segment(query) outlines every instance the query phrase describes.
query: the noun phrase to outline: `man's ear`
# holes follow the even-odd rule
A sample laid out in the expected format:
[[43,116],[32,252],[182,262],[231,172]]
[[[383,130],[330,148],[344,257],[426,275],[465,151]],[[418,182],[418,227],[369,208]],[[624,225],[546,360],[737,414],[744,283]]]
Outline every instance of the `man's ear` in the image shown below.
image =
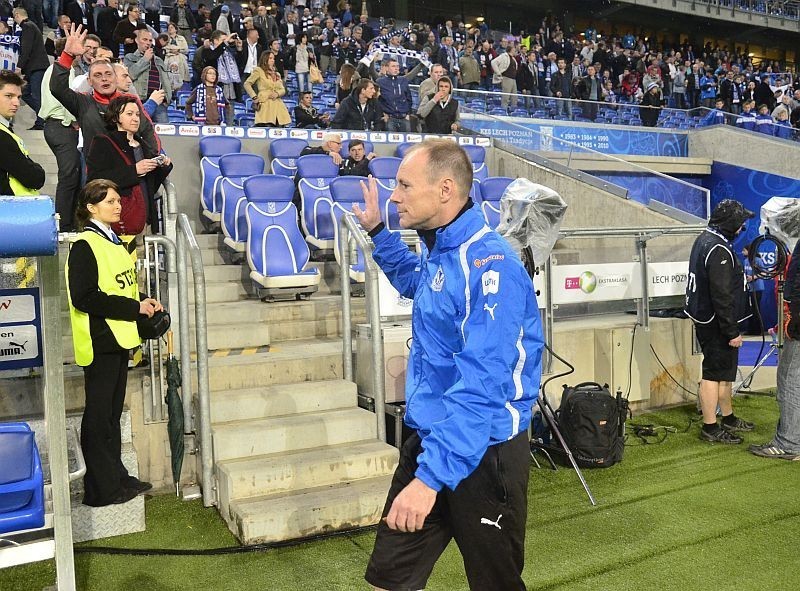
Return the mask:
[[447,203],[452,200],[457,198],[457,187],[454,180],[450,178],[444,177],[440,182],[440,198],[442,203]]

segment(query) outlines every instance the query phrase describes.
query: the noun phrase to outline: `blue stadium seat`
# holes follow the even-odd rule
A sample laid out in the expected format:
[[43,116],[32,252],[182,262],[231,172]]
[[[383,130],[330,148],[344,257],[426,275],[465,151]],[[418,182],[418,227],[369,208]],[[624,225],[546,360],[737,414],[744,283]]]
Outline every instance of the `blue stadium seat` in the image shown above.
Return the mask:
[[373,159],[369,165],[370,172],[377,182],[379,195],[379,204],[382,218],[388,229],[393,230],[400,230],[399,219],[395,205],[390,200],[391,195],[396,186],[396,175],[402,159],[394,157],[379,157]]
[[300,154],[308,145],[307,141],[295,138],[275,139],[270,143],[269,152],[271,160],[271,171],[276,174],[293,178],[297,171],[297,160],[300,156]]
[[332,204],[330,193],[330,182],[338,176],[339,171],[338,167],[328,155],[313,154],[300,157],[297,161],[298,190],[300,194],[302,212],[301,223],[308,243],[318,249],[332,249],[334,236],[330,211]]
[[482,200],[482,196],[481,183],[477,178],[473,178],[472,186],[470,192],[470,196],[475,204],[481,204]]
[[[234,191],[223,199],[226,206],[223,210],[222,223],[222,228],[225,235],[224,243],[236,252],[244,252],[246,247],[247,229],[245,217],[245,207],[247,202],[258,203],[291,201],[295,190],[294,182],[288,177],[271,174],[257,174],[244,179],[240,186],[230,183]],[[229,178],[222,181],[222,192],[228,191]]]
[[203,215],[212,221],[220,221],[220,211],[214,209],[214,197],[216,185],[220,176],[219,166],[218,162],[220,157],[226,154],[241,152],[241,142],[238,138],[219,136],[210,136],[200,139],[199,146],[201,159],[200,163],[201,175],[201,204]]
[[403,158],[408,150],[415,145],[415,142],[403,142],[398,145],[396,149],[396,154],[399,158]]
[[[340,155],[344,158],[349,158],[349,146],[350,140],[343,140],[340,150]],[[365,152],[365,154],[369,154],[370,152],[374,152],[374,147],[373,143],[367,140],[363,140]]]
[[0,534],[43,527],[45,510],[43,473],[34,434],[29,425],[21,423],[0,423]]
[[481,146],[469,145],[464,145],[463,147],[467,153],[472,164],[474,177],[481,181],[482,181],[488,177],[488,169],[485,162],[486,154],[485,148]]
[[284,294],[297,294],[308,295],[318,290],[320,275],[318,269],[308,267],[310,251],[297,224],[297,211],[292,201],[292,193],[277,192],[270,196],[271,200],[257,203],[249,201],[245,207],[245,219],[247,227],[247,262],[251,270],[250,277],[259,287],[261,292],[268,296]]
[[481,208],[488,225],[494,229],[499,225],[500,219],[500,201],[503,193],[509,184],[516,179],[508,177],[489,177],[481,182],[481,187],[482,199]]
[[216,184],[214,195],[214,207],[220,214],[220,220],[223,233],[227,236],[232,236],[235,231],[232,226],[236,204],[239,198],[243,196],[243,182],[246,177],[264,173],[264,160],[260,155],[245,153],[222,155],[219,160],[220,178]]
[[[339,225],[343,216],[352,212],[352,205],[356,203],[363,204],[363,197],[360,182],[368,180],[364,177],[356,176],[346,176],[333,179],[331,183],[331,194],[333,201],[331,212],[334,231],[334,253],[337,262],[341,263],[339,244]],[[365,261],[363,251],[358,247],[356,261],[350,265],[349,276],[352,282],[365,283]]]

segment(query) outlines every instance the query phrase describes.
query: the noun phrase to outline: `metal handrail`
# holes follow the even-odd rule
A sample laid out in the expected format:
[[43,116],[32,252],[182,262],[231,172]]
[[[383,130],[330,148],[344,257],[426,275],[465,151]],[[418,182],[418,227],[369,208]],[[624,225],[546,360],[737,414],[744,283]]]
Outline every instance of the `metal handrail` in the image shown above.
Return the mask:
[[372,256],[372,246],[353,214],[344,214],[339,224],[339,240],[343,327],[343,375],[346,380],[353,381],[352,314],[350,300],[350,238],[352,237],[364,253],[366,298],[372,339],[372,385],[377,425],[377,436],[381,441],[386,442],[386,428],[384,415],[385,403],[385,378],[384,355],[381,327],[379,299],[379,269]]
[[186,399],[191,400],[191,347],[188,322],[188,281],[186,263],[187,250],[190,259],[194,282],[195,304],[195,331],[197,359],[196,363],[198,392],[200,453],[202,472],[201,481],[204,506],[208,507],[217,504],[216,489],[213,478],[213,450],[211,436],[211,421],[208,352],[208,340],[206,306],[206,287],[201,250],[196,240],[187,215],[183,213],[177,215],[178,239],[177,243],[178,281],[180,314],[184,320],[180,328],[181,334],[182,381],[184,396],[184,413],[190,417],[192,432],[197,432],[191,416],[190,404],[186,404]]

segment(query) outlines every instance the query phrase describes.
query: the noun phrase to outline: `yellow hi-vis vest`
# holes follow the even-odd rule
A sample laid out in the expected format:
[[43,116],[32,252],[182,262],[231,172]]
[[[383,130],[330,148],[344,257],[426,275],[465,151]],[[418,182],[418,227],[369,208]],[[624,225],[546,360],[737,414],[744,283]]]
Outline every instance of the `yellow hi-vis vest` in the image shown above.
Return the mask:
[[[24,186],[14,177],[9,173],[8,178],[10,187],[15,196],[34,195],[38,195],[38,191]],[[15,134],[4,125],[0,124],[0,129],[11,136],[15,140],[24,156],[28,156],[29,153],[24,146],[22,139]]]
[[[89,244],[96,259],[98,271],[98,288],[107,295],[127,297],[139,301],[139,295],[135,265],[124,245],[117,245],[91,230],[83,231],[72,243],[84,240]],[[75,357],[78,366],[88,366],[94,361],[94,354],[90,329],[89,315],[76,309],[73,304],[69,288],[69,263],[67,262],[65,270]],[[118,344],[125,349],[133,349],[141,344],[136,322],[105,318]]]

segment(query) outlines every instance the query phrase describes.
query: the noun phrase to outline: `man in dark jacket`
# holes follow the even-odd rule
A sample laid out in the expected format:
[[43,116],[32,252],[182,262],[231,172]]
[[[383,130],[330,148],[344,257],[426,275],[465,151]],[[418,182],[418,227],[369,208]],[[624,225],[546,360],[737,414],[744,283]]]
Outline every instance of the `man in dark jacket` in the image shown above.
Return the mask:
[[188,45],[192,45],[192,34],[197,28],[195,17],[191,10],[186,4],[186,0],[178,0],[170,15],[170,22],[174,24],[178,30],[179,34],[183,36],[186,40]]
[[42,166],[32,160],[22,145],[22,140],[14,134],[11,128],[11,121],[19,109],[23,82],[20,76],[9,71],[1,71],[0,76],[0,155],[0,195],[33,194],[45,184],[45,174]]
[[[73,28],[68,36],[64,51],[54,64],[50,84],[50,90],[55,98],[77,119],[83,134],[84,146],[89,147],[95,135],[106,133],[106,126],[103,116],[110,100],[119,95],[115,70],[109,63],[95,61],[90,68],[88,80],[93,92],[89,95],[78,93],[69,88],[69,73],[73,60],[84,52],[83,40],[84,34],[80,34]],[[143,110],[140,103],[140,120],[139,131],[146,153],[160,153],[161,146],[150,119]]]
[[564,112],[568,118],[572,119],[573,114],[572,109],[572,102],[569,100],[572,92],[572,79],[571,72],[567,70],[565,58],[559,58],[557,62],[558,70],[552,75],[550,84],[552,96],[558,99],[560,99],[556,101],[557,115],[561,116]]
[[768,74],[764,74],[761,79],[761,81],[756,87],[754,95],[754,99],[757,105],[768,105],[770,112],[774,109],[777,104],[777,101],[771,88],[769,82],[770,78]]
[[652,127],[656,126],[663,102],[661,91],[657,83],[651,82],[648,86],[639,107],[639,114],[643,126]]
[[[729,444],[737,444],[743,442],[736,432],[753,431],[754,425],[735,416],[732,407],[732,382],[737,378],[738,354],[742,341],[738,323],[750,317],[748,293],[743,268],[732,247],[732,241],[743,230],[748,219],[755,216],[739,202],[731,199],[725,199],[716,206],[709,219],[708,226],[695,241],[690,255],[685,312],[695,324],[696,334],[703,353],[702,374],[699,395],[704,422],[700,436],[701,440]],[[716,414],[718,407],[722,415],[721,425],[717,424]]]
[[95,34],[95,22],[93,12],[93,7],[85,0],[78,0],[66,6],[64,13],[70,17],[71,21],[77,25],[81,25],[89,34]]
[[383,126],[383,113],[381,108],[374,98],[376,91],[375,83],[368,79],[362,78],[351,94],[342,101],[331,123],[331,128],[354,130],[380,130]]
[[348,143],[348,157],[341,162],[339,176],[369,176],[369,164],[372,159],[376,157],[375,152],[365,153],[365,145],[362,140],[354,139]]
[[140,28],[145,28],[144,24],[139,22],[141,10],[137,4],[129,4],[127,12],[127,18],[120,20],[117,24],[112,37],[114,45],[110,48],[116,54],[121,43],[125,46],[122,54],[118,56],[123,58],[125,54],[132,53],[137,50],[135,31]]
[[377,84],[380,90],[379,102],[386,124],[386,130],[390,132],[410,132],[410,115],[412,107],[412,96],[408,80],[404,77],[399,76],[399,63],[394,59],[390,58],[386,64],[386,75],[379,78]]
[[577,89],[580,101],[587,101],[582,104],[585,117],[594,122],[596,118],[598,109],[598,101],[602,101],[602,82],[596,73],[595,66],[587,66],[587,75],[581,79]]
[[20,28],[20,52],[17,67],[25,78],[26,84],[23,89],[22,100],[37,114],[35,122],[31,130],[44,130],[44,121],[38,116],[38,112],[41,107],[41,85],[44,74],[50,64],[45,48],[41,30],[37,25],[30,21],[26,10],[22,8],[16,8],[13,12],[14,21]]
[[31,22],[35,24],[42,32],[44,27],[43,8],[43,4],[42,0],[22,0],[16,4],[17,6],[25,10]]
[[107,5],[100,10],[97,16],[97,34],[100,38],[103,46],[112,50],[116,56],[118,49],[114,47],[114,42],[113,37],[116,26],[123,18],[118,10],[119,0],[106,0]]

